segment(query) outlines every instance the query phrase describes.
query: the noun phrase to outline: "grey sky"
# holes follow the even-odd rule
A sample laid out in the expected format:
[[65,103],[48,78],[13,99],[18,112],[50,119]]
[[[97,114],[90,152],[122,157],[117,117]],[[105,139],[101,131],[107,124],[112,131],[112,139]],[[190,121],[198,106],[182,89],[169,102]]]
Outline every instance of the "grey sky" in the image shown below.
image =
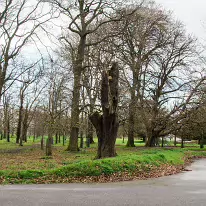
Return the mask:
[[185,24],[188,32],[193,34],[200,39],[200,41],[206,40],[206,0],[154,0],[168,10],[174,11],[173,12],[174,16]]

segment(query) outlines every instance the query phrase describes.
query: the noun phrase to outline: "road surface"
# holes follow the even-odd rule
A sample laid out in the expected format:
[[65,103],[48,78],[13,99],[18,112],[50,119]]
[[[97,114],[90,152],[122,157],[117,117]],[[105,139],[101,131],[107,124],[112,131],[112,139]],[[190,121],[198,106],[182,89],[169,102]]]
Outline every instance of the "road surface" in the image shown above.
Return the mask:
[[173,176],[147,180],[130,182],[111,183],[107,184],[68,184],[46,185],[16,185],[0,186],[0,206],[83,206],[149,206],[206,206],[206,160],[202,159],[195,162],[190,168],[192,171],[181,173]]

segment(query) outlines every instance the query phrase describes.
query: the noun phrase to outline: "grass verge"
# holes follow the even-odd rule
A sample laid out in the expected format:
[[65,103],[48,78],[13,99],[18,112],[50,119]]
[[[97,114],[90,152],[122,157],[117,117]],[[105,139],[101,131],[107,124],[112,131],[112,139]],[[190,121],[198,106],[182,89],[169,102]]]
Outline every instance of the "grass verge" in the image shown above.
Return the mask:
[[176,149],[155,149],[151,150],[144,150],[144,152],[135,154],[135,153],[127,155],[121,155],[114,158],[103,159],[99,160],[86,160],[66,165],[59,168],[46,170],[26,170],[20,171],[4,170],[0,171],[0,184],[6,184],[45,183],[52,183],[75,182],[109,182],[125,180],[138,179],[143,179],[151,177],[157,177],[165,175],[170,175],[179,172],[184,166],[190,160],[194,157],[206,157],[206,152],[202,151],[195,151]]

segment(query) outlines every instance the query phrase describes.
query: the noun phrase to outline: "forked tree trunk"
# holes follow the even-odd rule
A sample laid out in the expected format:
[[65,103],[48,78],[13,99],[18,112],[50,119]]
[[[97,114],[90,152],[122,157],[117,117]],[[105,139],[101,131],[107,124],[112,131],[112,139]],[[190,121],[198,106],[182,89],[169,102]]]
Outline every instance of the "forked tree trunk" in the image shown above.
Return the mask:
[[116,156],[115,144],[119,125],[117,113],[118,99],[118,86],[119,72],[118,67],[116,63],[113,63],[113,65],[108,75],[105,71],[102,76],[101,98],[101,103],[103,114],[101,115],[97,112],[96,112],[90,116],[90,119],[94,126],[95,127],[98,138],[98,147],[97,158],[113,157]]

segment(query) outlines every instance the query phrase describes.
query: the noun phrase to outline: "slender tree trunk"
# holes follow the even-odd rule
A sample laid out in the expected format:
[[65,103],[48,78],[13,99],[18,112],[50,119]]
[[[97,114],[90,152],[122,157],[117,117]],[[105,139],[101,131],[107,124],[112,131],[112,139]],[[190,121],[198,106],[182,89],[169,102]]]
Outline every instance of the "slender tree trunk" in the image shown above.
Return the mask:
[[81,131],[80,134],[80,148],[83,148],[84,142],[83,135],[83,131]]
[[53,139],[51,131],[48,132],[48,137],[46,143],[46,156],[52,156],[52,139]]
[[94,135],[94,130],[93,125],[89,119],[88,122],[88,133],[87,137],[89,140],[90,144],[94,144],[93,133]]
[[19,115],[17,128],[17,132],[16,143],[19,143],[21,136],[22,122],[22,113],[23,105],[21,105],[19,111]]
[[177,144],[177,137],[175,132],[174,144],[175,148]]
[[61,143],[61,134],[59,132],[58,139],[58,143]]
[[63,143],[63,147],[65,144],[65,135],[63,133],[63,142],[62,140]]
[[41,150],[44,150],[44,135],[42,135],[41,142]]
[[131,99],[131,102],[129,106],[129,114],[128,129],[128,138],[127,145],[125,146],[130,147],[135,147],[134,140],[134,127],[135,121],[134,123],[135,113],[135,108],[134,101],[135,100]]
[[201,134],[200,147],[202,150],[204,147],[204,131],[202,130]]
[[97,112],[90,116],[90,119],[94,126],[95,127],[98,138],[98,147],[97,158],[113,157],[116,156],[115,143],[116,141],[119,124],[117,115],[118,97],[118,84],[119,74],[118,67],[116,63],[114,63],[108,75],[105,71],[102,76],[101,98],[101,104],[103,112],[102,116]]
[[123,139],[122,143],[125,143],[125,135],[123,133]]
[[184,138],[182,136],[181,141],[181,148],[184,148]]
[[10,142],[10,118],[8,116],[7,123],[7,142]]
[[55,143],[58,144],[58,133],[56,131],[55,138]]

